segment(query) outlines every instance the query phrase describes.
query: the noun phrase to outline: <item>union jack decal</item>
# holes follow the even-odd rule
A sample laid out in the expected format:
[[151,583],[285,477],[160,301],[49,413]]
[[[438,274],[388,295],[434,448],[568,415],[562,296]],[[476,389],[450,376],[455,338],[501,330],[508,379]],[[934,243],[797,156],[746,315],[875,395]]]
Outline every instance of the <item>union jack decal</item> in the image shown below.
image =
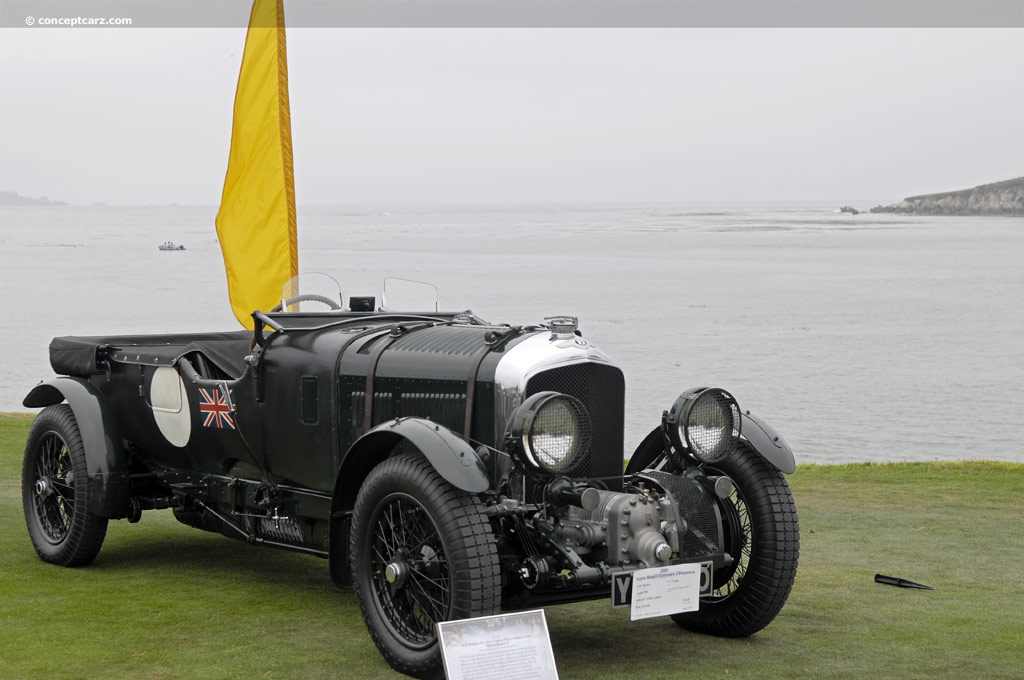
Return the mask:
[[200,401],[199,408],[201,414],[206,414],[203,423],[203,427],[214,427],[220,429],[226,428],[235,429],[231,409],[221,390],[210,390],[199,388]]

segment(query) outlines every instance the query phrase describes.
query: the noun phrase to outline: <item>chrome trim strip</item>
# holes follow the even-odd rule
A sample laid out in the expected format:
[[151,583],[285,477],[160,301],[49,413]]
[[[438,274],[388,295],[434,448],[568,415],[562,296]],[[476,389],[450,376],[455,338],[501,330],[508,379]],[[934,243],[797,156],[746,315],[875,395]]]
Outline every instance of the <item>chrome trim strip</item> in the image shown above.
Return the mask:
[[526,385],[534,375],[554,368],[583,363],[597,363],[617,367],[615,363],[603,352],[579,336],[557,335],[548,330],[542,330],[523,340],[508,350],[497,364],[494,375],[495,413],[495,431],[498,436],[505,430],[512,414],[522,403]]

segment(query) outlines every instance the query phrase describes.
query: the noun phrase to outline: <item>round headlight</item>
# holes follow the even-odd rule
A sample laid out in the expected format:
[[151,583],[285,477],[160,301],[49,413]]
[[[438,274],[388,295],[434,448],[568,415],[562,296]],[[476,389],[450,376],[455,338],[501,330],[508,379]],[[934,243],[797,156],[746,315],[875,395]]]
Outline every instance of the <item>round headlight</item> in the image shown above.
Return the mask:
[[513,417],[510,433],[529,467],[551,473],[565,474],[584,460],[590,446],[591,426],[588,412],[580,401],[570,396],[554,392],[543,392],[532,396],[520,406]]
[[678,452],[686,451],[700,462],[714,462],[725,456],[731,448],[734,436],[738,436],[741,422],[737,402],[727,391],[717,388],[696,388],[683,393],[665,415],[663,425],[670,441]]

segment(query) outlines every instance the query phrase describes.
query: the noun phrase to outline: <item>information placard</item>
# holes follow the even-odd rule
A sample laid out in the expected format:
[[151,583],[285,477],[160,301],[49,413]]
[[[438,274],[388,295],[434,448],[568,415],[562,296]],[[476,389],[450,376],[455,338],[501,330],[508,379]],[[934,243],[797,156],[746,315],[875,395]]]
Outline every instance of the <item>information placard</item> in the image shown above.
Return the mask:
[[700,563],[690,563],[640,570],[633,574],[632,589],[631,620],[638,620],[698,610],[702,567]]
[[[621,608],[632,607],[632,580],[635,572],[624,571],[612,574],[612,596],[611,600],[613,608]],[[700,567],[700,577],[699,596],[711,595],[713,582],[713,561],[706,560],[697,563]]]
[[512,669],[517,680],[557,680],[558,676],[543,609],[509,614],[437,623],[446,677],[450,680],[492,680],[499,677],[508,677]]

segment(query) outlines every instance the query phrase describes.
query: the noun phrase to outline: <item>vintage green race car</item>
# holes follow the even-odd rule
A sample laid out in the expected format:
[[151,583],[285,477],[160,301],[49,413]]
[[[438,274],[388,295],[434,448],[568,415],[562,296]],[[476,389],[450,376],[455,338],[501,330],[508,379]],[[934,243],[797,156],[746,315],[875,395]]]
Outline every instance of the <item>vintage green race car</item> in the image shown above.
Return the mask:
[[795,470],[794,456],[781,437],[720,388],[687,389],[666,410],[623,468],[624,379],[620,368],[578,333],[575,318],[553,318],[533,327],[490,324],[469,313],[404,313],[376,310],[373,299],[353,298],[347,310],[329,297],[310,294],[332,310],[254,312],[255,331],[195,334],[54,338],[49,352],[57,377],[33,387],[23,404],[42,408],[29,433],[23,468],[23,506],[32,543],[42,560],[64,566],[88,565],[101,549],[109,519],[139,520],[142,511],[169,508],[182,523],[249,542],[322,556],[338,586],[355,589],[370,634],[391,667],[410,675],[432,677],[443,671],[435,623],[602,597],[628,604],[630,579],[645,570],[699,562],[702,570],[698,610],[671,614],[684,629],[731,637],[748,636],[770,623],[783,607],[794,581],[800,543],[795,505],[783,474]]

